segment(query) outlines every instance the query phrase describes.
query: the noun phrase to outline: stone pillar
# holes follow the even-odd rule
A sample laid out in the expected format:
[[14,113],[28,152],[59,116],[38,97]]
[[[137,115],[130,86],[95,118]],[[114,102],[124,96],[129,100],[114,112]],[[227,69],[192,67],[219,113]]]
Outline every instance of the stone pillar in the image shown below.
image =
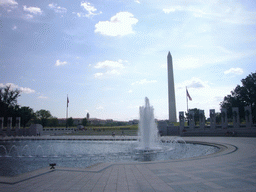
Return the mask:
[[204,129],[205,125],[205,119],[204,110],[199,110],[199,123],[200,129]]
[[21,117],[16,117],[16,120],[15,125],[16,123],[15,127],[15,131],[17,136],[20,135],[20,127]]
[[4,126],[4,117],[0,117],[0,130],[2,130]]
[[0,117],[0,132],[1,136],[3,133],[4,119],[4,117]]
[[226,108],[222,108],[221,111],[221,115],[222,129],[227,129],[228,127],[227,111],[227,109]]
[[185,120],[184,116],[184,112],[182,111],[183,112],[179,112],[179,116],[180,128],[180,134],[182,134],[184,130],[184,120]]
[[[166,121],[158,121],[157,123],[158,131],[160,136],[167,136],[167,125]],[[72,129],[73,131],[73,128]]]
[[239,108],[237,107],[233,107],[232,109],[233,123],[233,127],[235,128],[239,128],[240,126],[239,110]]
[[252,128],[252,115],[251,106],[246,106],[245,108],[244,106],[245,113],[246,127],[247,128]]
[[19,129],[20,129],[20,123],[21,117],[16,117],[16,123],[15,121],[16,126],[15,127]]
[[216,128],[216,118],[215,109],[210,109],[210,129],[212,129],[212,130]]
[[10,136],[11,135],[12,123],[12,117],[8,117],[7,122],[7,136]]
[[190,130],[193,130],[195,127],[194,115],[194,111],[189,110],[188,118],[189,116],[188,120],[189,118],[189,126]]

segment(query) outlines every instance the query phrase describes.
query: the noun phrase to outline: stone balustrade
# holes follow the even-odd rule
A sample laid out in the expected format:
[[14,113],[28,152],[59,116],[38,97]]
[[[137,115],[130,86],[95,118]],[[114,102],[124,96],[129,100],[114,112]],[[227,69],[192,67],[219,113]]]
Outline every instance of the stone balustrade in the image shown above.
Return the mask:
[[185,121],[184,112],[179,112],[180,131],[180,135],[210,135],[236,135],[236,133],[239,133],[244,134],[248,136],[256,136],[256,127],[252,122],[252,111],[250,106],[247,106],[244,108],[245,112],[245,123],[243,124],[240,123],[239,111],[238,107],[233,107],[232,110],[232,122],[228,123],[227,109],[223,108],[220,113],[221,117],[221,123],[219,124],[216,123],[216,116],[215,109],[210,109],[209,114],[209,125],[206,125],[205,119],[204,110],[199,110],[199,125],[195,125],[195,116],[194,111],[189,110],[188,115],[188,124],[189,125],[185,126]]
[[8,117],[7,120],[7,126],[5,129],[4,124],[4,117],[0,117],[0,135],[3,136],[36,136],[41,134],[43,129],[42,125],[36,124],[31,125],[29,128],[21,128],[20,123],[21,125],[21,117],[16,117],[14,127],[13,124],[13,119],[12,117]]

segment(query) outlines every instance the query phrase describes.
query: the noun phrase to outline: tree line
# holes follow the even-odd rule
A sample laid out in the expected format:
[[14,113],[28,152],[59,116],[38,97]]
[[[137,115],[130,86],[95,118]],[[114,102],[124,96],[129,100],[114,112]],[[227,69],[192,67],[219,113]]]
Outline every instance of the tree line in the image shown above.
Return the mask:
[[[72,117],[68,118],[67,123],[61,124],[59,124],[59,122],[57,118],[52,116],[49,110],[42,109],[35,112],[34,111],[33,109],[27,106],[19,106],[17,102],[18,97],[22,96],[20,95],[21,91],[17,89],[13,90],[12,90],[10,85],[8,85],[8,86],[0,88],[0,117],[4,117],[4,125],[6,128],[7,124],[7,118],[12,116],[13,120],[13,126],[15,126],[15,121],[16,117],[21,117],[21,127],[25,128],[26,127],[32,125],[30,124],[38,123],[42,125],[43,127],[48,126],[50,127],[65,126],[67,125],[72,127],[74,122]],[[87,123],[87,119],[85,117],[82,121],[82,125],[83,123],[84,127]]]
[[252,112],[253,121],[255,124],[256,120],[256,73],[252,73],[245,78],[241,80],[243,86],[237,85],[233,91],[231,91],[231,94],[224,97],[224,99],[220,104],[221,108],[226,108],[227,112],[228,118],[232,118],[232,107],[238,107],[239,109],[240,119],[244,119],[245,114],[244,107],[247,106],[251,106]]

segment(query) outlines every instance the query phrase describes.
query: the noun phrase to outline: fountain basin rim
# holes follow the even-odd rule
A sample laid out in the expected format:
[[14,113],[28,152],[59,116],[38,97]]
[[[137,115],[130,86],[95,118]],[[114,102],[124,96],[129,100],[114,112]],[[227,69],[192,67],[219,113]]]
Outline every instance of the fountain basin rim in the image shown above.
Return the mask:
[[17,136],[19,137],[2,137],[1,136],[0,141],[13,141],[32,140],[71,140],[69,141],[75,140],[79,140],[98,141],[137,141],[139,137],[137,136],[99,136],[29,136],[23,137]]

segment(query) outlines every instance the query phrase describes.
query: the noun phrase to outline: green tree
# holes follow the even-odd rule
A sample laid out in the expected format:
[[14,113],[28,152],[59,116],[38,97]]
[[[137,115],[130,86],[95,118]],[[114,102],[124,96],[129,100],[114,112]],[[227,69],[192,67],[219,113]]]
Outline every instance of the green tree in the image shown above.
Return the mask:
[[11,89],[11,85],[9,85],[3,88],[0,88],[0,103],[2,107],[2,104],[6,105],[8,107],[12,107],[10,106],[14,107],[16,104],[17,106],[17,99],[20,95],[21,91],[17,89],[13,90]]
[[87,118],[83,118],[82,123],[83,126],[86,126],[87,124]]
[[[15,119],[18,115],[19,105],[18,107],[17,100],[20,95],[21,91],[17,89],[13,90],[11,89],[11,85],[8,85],[8,86],[0,88],[0,117],[4,117],[5,121],[4,122],[4,126],[8,125],[6,120],[8,117],[12,117]],[[13,121],[13,126],[15,123],[15,121]]]
[[73,126],[74,121],[72,117],[71,117],[67,119],[67,125],[71,127],[72,126]]
[[225,96],[223,101],[220,104],[221,108],[226,108],[228,112],[228,118],[232,118],[232,107],[238,107],[239,109],[240,118],[243,119],[244,117],[244,107],[249,105],[252,109],[254,122],[256,121],[256,96],[255,98],[256,92],[256,73],[251,73],[251,74],[246,77],[246,78],[241,80],[242,84],[242,86],[238,85],[236,87],[232,92],[231,90],[231,95],[229,95]]
[[33,119],[34,117],[35,119],[35,114],[32,108],[28,107],[22,107],[19,109],[19,113],[18,111],[20,118],[21,116],[21,127],[22,125],[24,129],[25,128],[29,121]]
[[48,119],[48,124],[47,125],[51,127],[57,127],[59,124],[59,122],[57,118],[55,117],[51,117],[53,118]]
[[38,111],[36,111],[36,116],[38,120],[39,118],[41,125],[42,123],[42,125],[44,128],[47,124],[48,119],[53,116],[51,115],[50,111],[42,109]]

